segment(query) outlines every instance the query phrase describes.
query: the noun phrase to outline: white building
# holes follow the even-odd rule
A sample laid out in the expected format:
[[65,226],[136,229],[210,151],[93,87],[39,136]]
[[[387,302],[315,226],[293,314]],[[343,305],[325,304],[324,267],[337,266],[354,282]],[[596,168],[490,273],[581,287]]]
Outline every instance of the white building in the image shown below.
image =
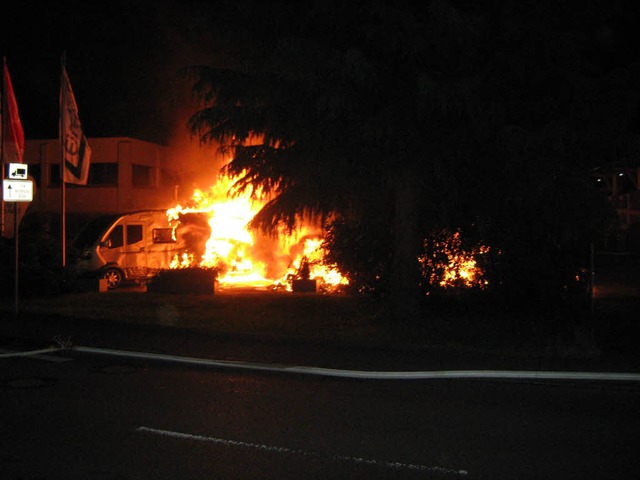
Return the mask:
[[[88,138],[92,154],[87,185],[65,184],[66,212],[71,228],[99,215],[125,212],[143,209],[171,208],[176,203],[182,177],[176,168],[174,151],[169,147],[126,137]],[[58,214],[62,211],[62,191],[60,177],[60,143],[58,139],[37,139],[25,141],[24,162],[28,164],[29,175],[34,179],[34,198],[29,210]]]

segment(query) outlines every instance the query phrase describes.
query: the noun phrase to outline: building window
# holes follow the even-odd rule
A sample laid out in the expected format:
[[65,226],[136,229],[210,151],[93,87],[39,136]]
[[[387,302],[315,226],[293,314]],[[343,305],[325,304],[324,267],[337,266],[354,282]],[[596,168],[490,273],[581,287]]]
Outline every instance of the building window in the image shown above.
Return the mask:
[[41,174],[41,168],[39,164],[29,164],[28,167],[28,175],[34,179],[36,187],[40,187],[42,183]]
[[[89,173],[87,185],[92,186],[118,186],[118,164],[114,163],[91,163],[89,169]],[[60,187],[60,164],[50,164],[49,187]]]
[[154,244],[163,243],[176,243],[176,239],[174,235],[174,228],[156,228],[152,230],[152,238]]
[[152,167],[144,166],[142,165],[132,164],[132,183],[134,187],[147,187],[152,186]]
[[89,169],[88,185],[101,186],[118,186],[118,163],[91,163]]

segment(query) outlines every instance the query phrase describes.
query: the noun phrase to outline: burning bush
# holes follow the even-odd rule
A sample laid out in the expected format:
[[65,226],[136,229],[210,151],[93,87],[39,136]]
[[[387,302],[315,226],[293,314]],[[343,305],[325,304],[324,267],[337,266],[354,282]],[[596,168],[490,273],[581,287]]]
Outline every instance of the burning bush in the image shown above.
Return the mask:
[[491,249],[486,245],[464,246],[460,230],[454,231],[445,228],[437,231],[424,240],[424,252],[419,258],[423,278],[427,281],[425,287],[427,293],[434,289],[466,289],[471,288],[484,289],[488,285],[482,260]]
[[[354,288],[360,292],[366,292],[384,295],[386,291],[391,249],[391,236],[381,223],[376,226],[342,220],[332,223],[326,240],[329,250],[328,258],[337,263],[344,269],[351,280]],[[443,228],[426,237],[423,244],[424,250],[418,259],[423,281],[423,288],[426,293],[436,290],[485,289],[488,285],[486,269],[490,247],[480,244],[474,245],[464,240],[461,231]]]

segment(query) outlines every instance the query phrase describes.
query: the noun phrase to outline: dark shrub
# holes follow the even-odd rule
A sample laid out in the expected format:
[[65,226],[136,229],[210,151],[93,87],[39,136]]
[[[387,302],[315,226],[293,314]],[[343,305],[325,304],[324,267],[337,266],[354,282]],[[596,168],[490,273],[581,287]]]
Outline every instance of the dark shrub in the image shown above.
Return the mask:
[[147,288],[148,292],[159,293],[192,294],[214,294],[214,285],[217,274],[217,269],[195,268],[179,269],[163,270],[150,281]]

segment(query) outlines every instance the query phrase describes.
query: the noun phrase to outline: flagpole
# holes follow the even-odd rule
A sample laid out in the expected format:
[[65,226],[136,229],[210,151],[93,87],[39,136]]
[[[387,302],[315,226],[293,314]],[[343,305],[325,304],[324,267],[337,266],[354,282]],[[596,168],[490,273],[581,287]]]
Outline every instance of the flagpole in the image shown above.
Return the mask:
[[66,268],[66,190],[64,170],[64,150],[65,128],[65,122],[63,119],[63,109],[66,104],[64,97],[66,94],[66,88],[63,88],[63,76],[66,65],[66,52],[63,52],[61,60],[61,82],[60,86],[61,90],[60,97],[60,117],[59,121],[60,149],[60,169],[61,191],[61,233],[62,255],[62,268]]
[[[13,209],[14,259],[14,314],[17,319],[19,312],[19,243],[18,226],[18,202],[14,202]],[[5,131],[4,127],[6,123],[6,117],[10,108],[5,108],[6,102],[6,92],[7,88],[5,78],[5,72],[7,68],[6,56],[3,56],[2,89],[0,96],[1,101],[0,126],[1,130],[0,137],[0,163],[2,163],[2,179],[4,182],[5,176],[5,150],[4,146],[5,142]],[[6,209],[4,199],[2,205],[2,237],[4,237],[6,225]]]
[[[6,56],[3,56],[2,73],[0,100],[1,101],[0,112],[0,162],[2,165],[2,180],[5,180],[5,129],[6,122],[9,109],[6,98],[7,84],[5,74],[7,70],[7,63]],[[19,312],[19,237],[18,233],[19,229],[18,216],[18,202],[14,202],[13,209],[14,258],[14,314],[17,319]],[[6,205],[3,197],[2,205],[1,234],[4,239],[6,224]]]
[[[5,176],[5,169],[4,146],[5,141],[4,136],[4,128],[6,112],[4,107],[5,103],[5,82],[4,69],[6,66],[6,57],[3,55],[3,73],[1,82],[0,101],[0,162],[2,165],[2,179],[4,182]],[[2,238],[4,238],[5,232],[5,222],[6,218],[5,213],[5,203],[3,198],[1,212],[1,229],[0,234]]]
[[63,52],[61,65],[60,120],[59,130],[60,134],[60,171],[61,181],[62,259],[62,267],[66,267],[67,257],[66,239],[67,235],[66,216],[66,183],[72,183],[78,185],[87,185],[89,174],[91,151],[85,135],[81,129],[77,105],[66,69],[66,52]]

